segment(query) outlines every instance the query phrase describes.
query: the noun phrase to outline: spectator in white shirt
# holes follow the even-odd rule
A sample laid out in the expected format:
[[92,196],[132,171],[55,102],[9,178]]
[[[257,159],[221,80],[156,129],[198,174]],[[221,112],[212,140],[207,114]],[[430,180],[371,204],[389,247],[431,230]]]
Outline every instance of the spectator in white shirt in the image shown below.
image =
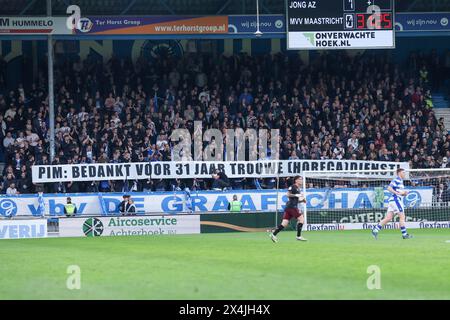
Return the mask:
[[14,144],[15,139],[12,136],[11,132],[7,132],[6,135],[6,136],[3,141],[3,145],[6,149],[7,148],[11,145]]
[[16,138],[15,143],[18,147],[23,148],[24,148],[26,139],[24,136],[24,135],[23,131],[19,131],[19,136]]
[[7,118],[8,116],[12,119],[14,119],[14,118],[16,114],[16,106],[13,104],[11,104],[9,109],[7,109],[5,113],[4,118]]
[[359,142],[357,138],[356,139],[356,134],[354,133],[352,133],[351,137],[347,142],[347,146],[348,146],[352,145],[354,150],[356,150],[358,148]]
[[0,129],[2,134],[5,135],[6,133],[6,127],[7,129],[6,123],[3,119],[3,115],[0,114]]
[[337,146],[334,148],[333,153],[335,154],[336,158],[337,159],[341,160],[345,154],[345,150],[342,146],[342,142],[339,142]]
[[26,139],[31,147],[36,147],[40,139],[38,135],[35,133],[31,132],[31,130],[27,130],[26,133]]
[[19,194],[19,193],[15,185],[15,183],[11,183],[9,187],[7,188],[6,193],[8,195],[15,195]]

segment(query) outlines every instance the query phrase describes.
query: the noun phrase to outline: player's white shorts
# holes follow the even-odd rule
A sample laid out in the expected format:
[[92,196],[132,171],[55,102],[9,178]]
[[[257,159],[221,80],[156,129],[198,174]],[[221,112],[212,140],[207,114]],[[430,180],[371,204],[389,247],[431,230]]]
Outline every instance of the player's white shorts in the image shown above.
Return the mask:
[[400,213],[404,214],[404,208],[402,202],[399,200],[392,200],[394,201],[389,201],[388,206],[387,212]]

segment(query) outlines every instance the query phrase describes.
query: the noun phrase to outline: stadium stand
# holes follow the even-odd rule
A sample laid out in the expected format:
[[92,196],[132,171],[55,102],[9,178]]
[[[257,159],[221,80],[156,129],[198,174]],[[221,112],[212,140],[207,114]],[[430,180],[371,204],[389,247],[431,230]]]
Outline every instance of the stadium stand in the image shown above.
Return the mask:
[[[55,68],[56,156],[54,163],[74,163],[152,161],[170,161],[172,156],[168,138],[173,129],[182,128],[193,130],[193,121],[202,121],[204,128],[255,128],[280,129],[282,138],[281,159],[349,159],[395,161],[409,161],[412,168],[449,167],[450,135],[445,127],[443,118],[436,118],[433,108],[432,93],[448,81],[440,70],[448,69],[446,54],[439,57],[434,50],[426,53],[412,53],[404,66],[393,64],[388,54],[372,53],[350,56],[343,52],[319,54],[307,65],[296,55],[271,55],[249,56],[244,54],[217,58],[200,54],[186,55],[181,61],[166,57],[152,63],[142,56],[135,63],[113,56],[105,64],[91,56],[83,61],[57,56]],[[46,87],[46,65],[41,64],[39,81],[32,82],[24,76],[24,82],[16,88],[7,88],[5,64],[0,56],[0,136],[2,141],[0,153],[5,163],[0,189],[2,193],[30,193],[35,191],[30,170],[32,164],[49,164],[48,127],[48,106]],[[45,192],[68,192],[141,190],[168,190],[186,185],[194,189],[208,189],[218,182],[192,179],[188,181],[132,181],[46,184]],[[230,187],[239,188],[274,187],[271,179],[257,181],[244,179],[230,182]]]

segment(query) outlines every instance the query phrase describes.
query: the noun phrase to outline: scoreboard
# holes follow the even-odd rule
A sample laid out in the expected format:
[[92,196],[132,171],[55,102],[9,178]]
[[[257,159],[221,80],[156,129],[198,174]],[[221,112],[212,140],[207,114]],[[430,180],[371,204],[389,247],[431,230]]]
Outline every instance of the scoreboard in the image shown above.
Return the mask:
[[395,48],[394,0],[334,0],[298,1],[286,0],[287,49],[295,50],[322,49],[362,49]]

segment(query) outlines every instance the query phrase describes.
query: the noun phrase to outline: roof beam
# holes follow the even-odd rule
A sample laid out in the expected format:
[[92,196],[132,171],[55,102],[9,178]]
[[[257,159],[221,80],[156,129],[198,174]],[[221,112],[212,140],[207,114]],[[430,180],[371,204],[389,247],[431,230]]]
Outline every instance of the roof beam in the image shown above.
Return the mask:
[[421,1],[419,0],[414,0],[416,1],[412,1],[414,2],[410,4],[412,5],[409,5],[406,11],[411,11],[416,5],[417,4]]
[[266,6],[262,0],[260,0],[260,5],[263,10],[266,11],[267,14],[272,14],[271,10],[269,10],[267,6]]
[[167,4],[166,0],[159,0],[160,4],[162,4],[163,7],[173,15],[175,15],[176,14],[172,8]]
[[133,7],[137,0],[134,0],[130,1],[126,8],[121,12],[121,15],[124,15]]
[[220,15],[223,11],[224,10],[229,6],[232,1],[233,0],[229,0],[227,1],[226,1],[222,7],[216,12],[216,15]]
[[19,14],[20,15],[24,15],[28,9],[29,9],[35,4],[36,0],[31,0],[23,9]]

